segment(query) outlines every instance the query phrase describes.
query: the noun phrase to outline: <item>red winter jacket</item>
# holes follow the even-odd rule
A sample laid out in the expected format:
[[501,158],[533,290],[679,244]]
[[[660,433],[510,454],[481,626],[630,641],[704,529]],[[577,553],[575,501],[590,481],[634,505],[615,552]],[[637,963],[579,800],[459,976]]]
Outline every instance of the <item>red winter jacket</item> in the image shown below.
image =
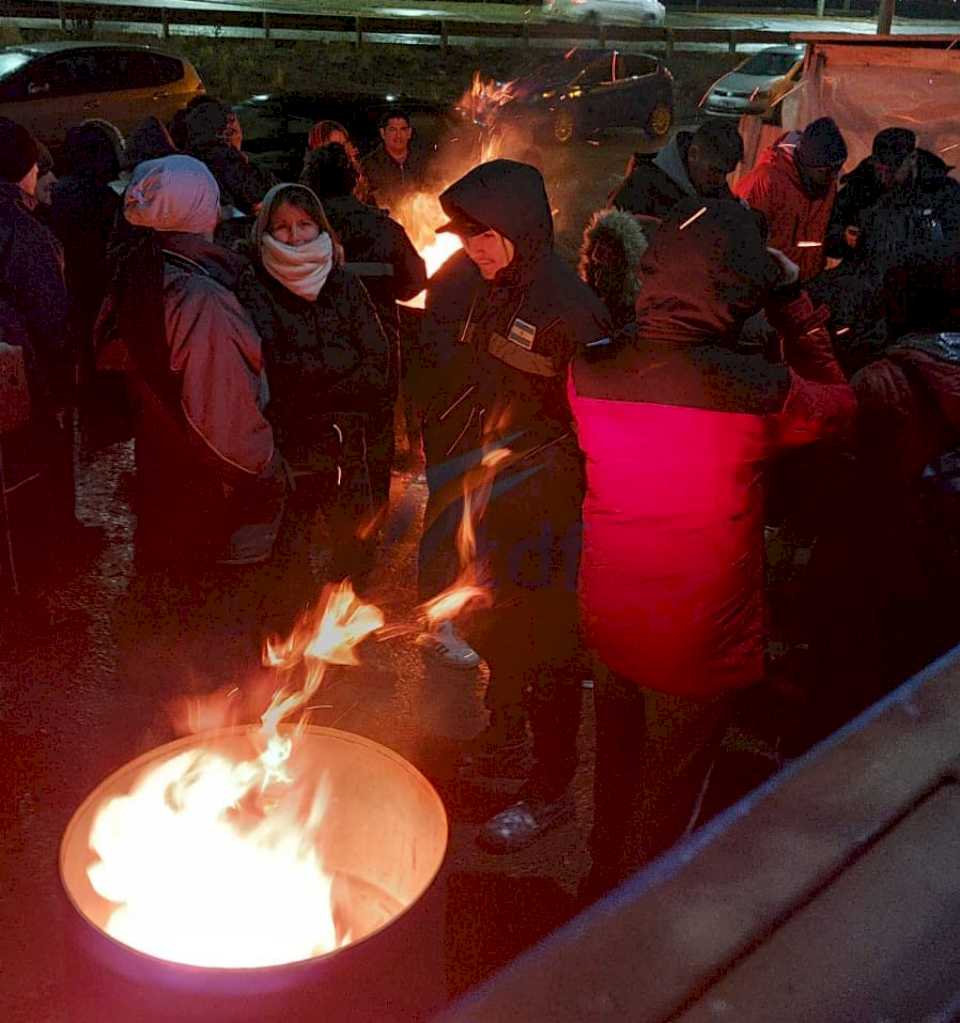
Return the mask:
[[762,154],[753,170],[735,184],[734,193],[766,216],[769,230],[769,245],[780,250],[799,266],[801,283],[811,279],[824,270],[826,258],[824,244],[838,185],[833,181],[826,195],[820,198],[811,198],[803,189],[794,158],[794,152],[799,133],[788,133]]
[[[781,311],[768,306],[768,314],[783,335],[790,368],[734,352],[728,345],[730,301],[748,303],[752,269],[742,259],[735,270],[708,269],[712,261],[733,257],[710,235],[712,224],[691,225],[682,246],[671,245],[669,220],[650,248],[667,245],[646,269],[636,336],[625,342],[592,349],[576,360],[567,385],[586,468],[587,482],[579,591],[587,640],[609,668],[649,689],[702,698],[761,680],[764,663],[764,576],[763,553],[764,469],[776,451],[840,433],[853,425],[854,397],[833,357],[829,336],[805,295]],[[748,249],[743,240],[729,239],[730,249],[743,256]],[[669,271],[677,264],[689,267],[684,279]],[[758,231],[751,241],[763,252]]]

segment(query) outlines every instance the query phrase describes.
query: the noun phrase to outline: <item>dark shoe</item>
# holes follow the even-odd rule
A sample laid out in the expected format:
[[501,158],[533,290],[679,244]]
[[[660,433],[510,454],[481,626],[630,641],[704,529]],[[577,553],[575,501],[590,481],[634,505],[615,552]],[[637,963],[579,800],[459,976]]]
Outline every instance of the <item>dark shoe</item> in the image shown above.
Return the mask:
[[520,800],[489,819],[482,827],[477,837],[478,844],[486,851],[498,854],[508,854],[522,850],[551,829],[571,819],[574,813],[573,799],[567,792],[559,798],[550,802],[535,800]]

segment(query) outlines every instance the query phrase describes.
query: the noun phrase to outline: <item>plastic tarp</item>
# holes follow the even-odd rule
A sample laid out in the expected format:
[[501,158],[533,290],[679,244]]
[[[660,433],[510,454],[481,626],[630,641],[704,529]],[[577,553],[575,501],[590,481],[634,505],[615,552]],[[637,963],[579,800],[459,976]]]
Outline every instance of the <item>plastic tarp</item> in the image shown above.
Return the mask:
[[870,153],[874,135],[885,127],[900,126],[916,131],[920,146],[940,155],[949,164],[960,164],[960,48],[931,49],[923,47],[818,43],[810,43],[801,83],[783,100],[782,131],[801,128],[821,116],[832,116],[843,132],[850,154],[845,168],[849,170]]

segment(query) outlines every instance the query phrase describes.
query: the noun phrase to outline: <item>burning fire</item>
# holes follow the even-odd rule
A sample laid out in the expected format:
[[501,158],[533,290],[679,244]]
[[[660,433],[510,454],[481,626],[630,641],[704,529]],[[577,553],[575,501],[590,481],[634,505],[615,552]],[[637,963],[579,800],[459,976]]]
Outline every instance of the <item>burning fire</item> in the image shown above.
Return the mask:
[[[128,795],[108,800],[96,815],[89,844],[99,858],[87,871],[92,886],[104,899],[117,904],[106,925],[107,932],[123,943],[171,961],[205,967],[259,967],[300,960],[334,950],[351,939],[337,933],[331,900],[332,881],[321,860],[322,827],[329,796],[322,780],[294,777],[288,768],[298,728],[280,730],[280,721],[304,707],[318,687],[328,664],[356,664],[355,646],[385,623],[380,610],[357,599],[348,582],[328,589],[316,608],[306,614],[287,639],[268,642],[263,659],[284,678],[262,718],[261,752],[250,760],[233,761],[210,747],[181,754],[147,771]],[[299,687],[289,684],[299,672],[304,678]]]
[[491,79],[484,80],[479,71],[475,71],[471,85],[455,106],[478,125],[491,126],[499,109],[516,99],[515,82],[498,83]]
[[[458,236],[447,231],[438,235],[435,229],[447,220],[437,197],[419,191],[401,202],[393,215],[404,227],[412,243],[424,260],[428,279],[462,246]],[[403,304],[412,308],[424,308],[426,294],[425,290]]]

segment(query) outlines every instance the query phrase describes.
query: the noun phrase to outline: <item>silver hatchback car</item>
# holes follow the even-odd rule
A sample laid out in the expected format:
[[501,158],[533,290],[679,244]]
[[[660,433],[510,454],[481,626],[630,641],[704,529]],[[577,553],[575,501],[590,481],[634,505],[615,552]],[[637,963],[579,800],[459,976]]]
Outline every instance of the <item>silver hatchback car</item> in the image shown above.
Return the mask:
[[736,68],[719,79],[708,90],[700,104],[702,111],[712,116],[738,118],[745,115],[770,115],[782,97],[793,88],[799,79],[804,53],[804,46],[783,45],[764,48],[751,56]]

